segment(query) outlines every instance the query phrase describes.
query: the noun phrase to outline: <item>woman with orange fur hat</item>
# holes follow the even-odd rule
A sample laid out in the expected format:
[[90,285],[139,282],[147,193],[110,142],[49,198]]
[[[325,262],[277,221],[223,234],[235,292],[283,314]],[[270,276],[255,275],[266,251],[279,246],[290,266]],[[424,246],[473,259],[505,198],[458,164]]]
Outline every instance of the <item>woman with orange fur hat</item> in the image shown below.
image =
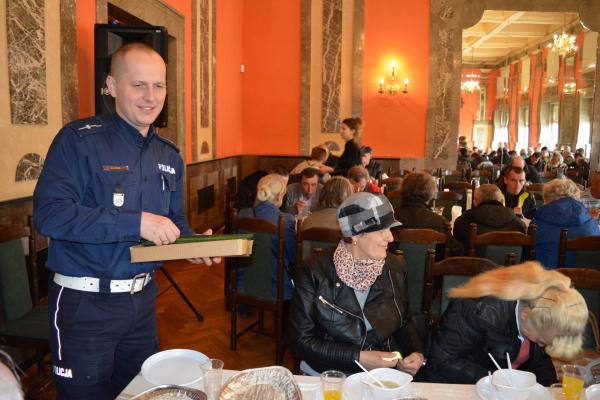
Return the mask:
[[534,372],[538,383],[547,386],[557,381],[556,373],[550,358],[571,359],[580,351],[582,343],[582,333],[587,322],[588,310],[584,299],[579,292],[571,287],[570,278],[556,271],[545,270],[538,262],[528,262],[515,266],[495,269],[476,276],[460,287],[450,290],[449,296],[452,300],[441,318],[439,329],[433,334],[427,368],[423,372],[427,381],[448,383],[473,384],[496,368],[489,357],[488,352],[502,365],[506,365],[506,353],[509,353],[514,368]]

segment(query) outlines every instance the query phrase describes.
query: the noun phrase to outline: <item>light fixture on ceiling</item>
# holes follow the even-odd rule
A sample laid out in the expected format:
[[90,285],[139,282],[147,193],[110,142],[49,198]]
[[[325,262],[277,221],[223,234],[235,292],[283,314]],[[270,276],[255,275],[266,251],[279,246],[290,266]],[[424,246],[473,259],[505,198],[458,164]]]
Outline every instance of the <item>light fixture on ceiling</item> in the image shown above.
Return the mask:
[[559,57],[565,57],[574,53],[577,51],[578,47],[575,43],[576,43],[576,35],[569,35],[563,31],[561,34],[555,33],[553,36],[553,40],[548,44],[548,48],[552,51],[558,53]]
[[408,92],[408,88],[409,80],[406,76],[403,80],[403,88],[404,89],[400,90],[400,84],[397,80],[396,72],[397,68],[397,64],[394,60],[391,65],[391,73],[387,83],[384,77],[379,78],[379,85],[378,94],[386,94],[392,96],[396,96],[401,91],[405,96]]
[[480,75],[476,73],[474,67],[473,68],[474,62],[474,51],[471,46],[471,57],[472,61],[471,62],[472,66],[471,68],[471,72],[464,75],[461,84],[461,91],[468,93],[473,93],[476,91],[480,90]]

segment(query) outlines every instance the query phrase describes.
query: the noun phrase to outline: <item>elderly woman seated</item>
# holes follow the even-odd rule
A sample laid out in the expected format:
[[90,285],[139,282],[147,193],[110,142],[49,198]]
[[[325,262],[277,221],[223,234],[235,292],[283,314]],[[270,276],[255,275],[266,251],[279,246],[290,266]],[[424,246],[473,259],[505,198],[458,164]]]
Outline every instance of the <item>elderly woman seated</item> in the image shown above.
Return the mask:
[[588,318],[588,311],[585,300],[579,292],[572,288],[570,279],[556,271],[545,270],[537,262],[528,262],[520,265],[492,270],[475,277],[461,287],[450,290],[449,297],[453,299],[441,319],[439,328],[435,333],[431,344],[428,363],[424,373],[426,379],[433,382],[464,384],[473,384],[496,369],[488,353],[505,366],[507,352],[512,362],[512,368],[529,371],[536,375],[538,384],[547,386],[558,381],[551,357],[562,359],[571,359],[581,350],[582,334]]
[[[400,224],[394,219],[393,209],[385,197],[362,192],[353,194],[341,204],[338,210],[339,222],[344,239],[336,247],[325,251],[303,262],[290,310],[290,327],[291,347],[295,355],[302,360],[301,368],[306,374],[315,375],[325,370],[334,369],[350,373],[360,371],[353,361],[358,361],[368,369],[383,367],[398,368],[412,374],[416,373],[423,363],[422,346],[410,316],[405,282],[406,272],[400,258],[387,253],[387,248],[392,239],[390,228]],[[404,358],[400,361],[394,357],[393,351],[400,351]]]
[[[276,225],[279,223],[279,219],[280,213],[279,208],[281,207],[286,190],[285,182],[280,175],[274,174],[269,174],[260,179],[257,186],[256,205],[252,208],[241,209],[237,217],[242,218],[260,218],[268,221]],[[284,299],[289,300],[293,292],[293,286],[287,271],[291,266],[295,264],[296,251],[295,240],[296,242],[295,219],[291,214],[285,214],[285,227],[284,270]],[[273,269],[272,281],[273,285],[273,293],[274,295],[277,281],[277,256],[278,252],[277,239],[276,235],[273,236],[271,247],[273,260],[272,259]],[[243,286],[243,269],[238,269],[238,275],[237,279],[239,288]]]
[[340,176],[335,176],[326,182],[320,192],[318,203],[320,209],[307,217],[303,222],[302,226],[303,230],[315,227],[338,229],[339,227],[337,215],[337,209],[340,204],[353,193],[353,188],[348,179]]
[[[542,263],[547,269],[556,267],[558,260],[558,247],[561,228],[568,228],[568,238],[573,238],[581,236],[595,236],[600,235],[600,230],[597,222],[579,200],[580,192],[575,183],[568,179],[555,179],[544,185],[543,195],[544,205],[537,209],[532,223],[537,224],[536,253],[536,259]],[[575,256],[568,251],[566,259],[566,266],[572,265]]]

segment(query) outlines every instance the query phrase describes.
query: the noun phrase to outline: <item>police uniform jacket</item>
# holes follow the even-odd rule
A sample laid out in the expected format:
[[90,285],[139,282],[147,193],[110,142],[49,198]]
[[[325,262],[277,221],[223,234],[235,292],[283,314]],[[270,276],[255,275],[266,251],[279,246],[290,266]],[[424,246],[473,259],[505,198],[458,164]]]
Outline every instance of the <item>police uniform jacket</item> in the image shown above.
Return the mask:
[[151,125],[146,138],[116,114],[98,116],[73,122],[62,128],[52,143],[34,194],[34,218],[37,229],[44,235],[51,237],[47,265],[50,270],[69,276],[80,277],[84,276],[109,279],[127,279],[143,272],[148,272],[160,266],[160,262],[130,263],[129,247],[138,244],[141,240],[140,234],[141,212],[145,211],[170,218],[180,230],[182,235],[193,233],[188,224],[183,209],[182,187],[184,172],[184,165],[176,147],[169,141],[159,136]]

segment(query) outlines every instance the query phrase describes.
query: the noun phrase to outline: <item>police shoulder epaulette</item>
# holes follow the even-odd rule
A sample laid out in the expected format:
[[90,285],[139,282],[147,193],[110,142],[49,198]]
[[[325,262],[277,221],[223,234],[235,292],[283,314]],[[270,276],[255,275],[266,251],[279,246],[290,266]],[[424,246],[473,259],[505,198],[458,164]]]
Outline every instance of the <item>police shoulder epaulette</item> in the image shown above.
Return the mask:
[[105,131],[106,122],[99,118],[95,116],[71,122],[69,126],[79,137],[83,137],[88,136],[92,134],[101,133]]
[[172,141],[166,138],[161,136],[162,135],[157,134],[156,137],[163,142],[171,147],[177,152],[179,153],[180,151],[176,144],[172,142]]

